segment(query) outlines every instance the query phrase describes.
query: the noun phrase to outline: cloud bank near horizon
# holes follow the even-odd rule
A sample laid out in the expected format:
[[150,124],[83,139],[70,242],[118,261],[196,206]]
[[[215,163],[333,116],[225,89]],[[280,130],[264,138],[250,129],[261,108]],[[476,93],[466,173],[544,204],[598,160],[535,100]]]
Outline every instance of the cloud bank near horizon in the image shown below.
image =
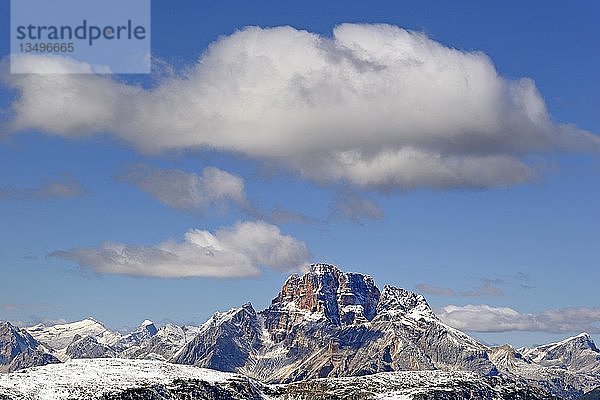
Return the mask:
[[[249,156],[258,160],[279,162],[308,179],[324,183],[343,181],[360,188],[383,190],[428,187],[439,189],[460,188],[483,188],[514,185],[535,179],[543,169],[543,154],[558,152],[595,152],[600,150],[600,137],[572,126],[553,122],[535,85],[530,79],[507,79],[499,76],[491,60],[484,53],[462,51],[444,46],[422,34],[389,25],[341,24],[334,29],[332,38],[288,27],[266,28],[250,27],[219,39],[208,48],[195,66],[181,75],[167,78],[148,90],[115,80],[109,75],[4,75],[4,81],[19,93],[12,105],[13,119],[8,123],[13,131],[36,129],[68,139],[107,132],[147,153],[189,149],[210,149]],[[82,67],[61,58],[23,57],[17,63],[44,63],[50,71],[68,71]]]
[[203,230],[193,229],[187,232],[181,242],[170,240],[151,246],[143,246],[109,242],[97,247],[83,247],[52,252],[49,256],[56,257],[75,262],[82,268],[89,269],[99,274],[108,274],[170,278],[203,277],[228,278],[258,276],[264,267],[287,272],[302,270],[310,258],[310,253],[305,243],[281,232],[279,228],[264,222],[240,222],[230,227],[222,228],[213,233]]
[[475,332],[498,332],[521,331],[555,333],[573,333],[586,332],[594,334],[600,333],[600,308],[587,308],[583,307],[546,310],[538,313],[523,313],[508,307],[495,307],[487,305],[470,305],[462,306],[448,305],[436,310],[436,313],[441,320],[451,326],[460,330]]

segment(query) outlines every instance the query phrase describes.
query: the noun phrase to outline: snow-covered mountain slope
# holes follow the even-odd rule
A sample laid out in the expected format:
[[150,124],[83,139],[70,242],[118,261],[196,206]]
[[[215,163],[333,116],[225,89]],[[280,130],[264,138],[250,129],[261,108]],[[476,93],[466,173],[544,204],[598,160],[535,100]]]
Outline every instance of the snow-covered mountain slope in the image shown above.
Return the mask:
[[410,371],[384,372],[366,376],[319,379],[292,383],[285,386],[285,399],[324,399],[333,400],[340,399],[419,400],[493,400],[539,399],[550,400],[556,398],[542,390],[530,387],[527,383],[506,378],[498,377],[486,377],[471,372],[459,371],[436,371]]
[[152,321],[148,320],[144,320],[138,328],[126,335],[121,338],[115,343],[113,347],[118,351],[122,351],[128,348],[133,346],[137,346],[153,337],[158,331],[158,330]]
[[92,358],[99,358],[116,357],[116,352],[108,345],[99,343],[95,337],[91,336],[81,337],[77,334],[73,339],[72,343],[68,345],[63,354],[69,359]]
[[217,313],[202,326],[196,337],[178,352],[172,360],[177,363],[192,365],[200,365],[214,369],[231,372],[237,371],[243,368],[252,354],[259,350],[262,343],[262,332],[256,314],[251,304],[247,303],[240,308],[221,313]]
[[41,324],[26,328],[29,333],[38,341],[47,345],[56,351],[64,350],[72,343],[76,336],[83,338],[89,336],[95,338],[98,343],[109,345],[116,343],[120,338],[119,334],[109,330],[101,323],[92,318],[88,318],[83,320],[71,323],[48,326]]
[[559,342],[544,345],[529,349],[528,348],[520,349],[522,353],[530,358],[535,362],[544,366],[565,369],[572,372],[580,372],[585,373],[596,372],[600,372],[600,351],[587,333],[583,333],[574,337],[571,337]]
[[69,360],[64,363],[32,368],[14,373],[0,375],[0,398],[13,399],[49,400],[70,399],[100,399],[105,394],[136,388],[150,387],[158,385],[170,385],[176,380],[196,380],[201,381],[210,386],[221,386],[225,388],[239,382],[252,382],[247,378],[242,376],[210,370],[149,360],[101,359]]
[[0,376],[0,399],[55,400],[101,399],[106,400],[144,399],[179,400],[194,398],[228,400],[253,400],[326,399],[330,400],[353,399],[369,400],[374,399],[418,400],[423,399],[489,400],[520,399],[539,400],[552,398],[539,389],[531,388],[521,382],[497,377],[483,377],[474,373],[462,372],[428,371],[394,372],[359,377],[312,380],[284,385],[266,385],[241,375],[155,361],[112,359],[95,359],[91,360],[73,360],[66,363],[32,368],[19,372]]
[[136,342],[131,342],[119,352],[119,357],[144,359],[161,360],[165,361],[169,360],[181,349],[189,342],[195,338],[201,327],[191,326],[180,326],[168,324],[157,329],[156,333],[147,336]]
[[25,330],[16,327],[7,322],[0,323],[0,372],[9,372],[28,367],[60,362],[55,357],[48,353],[48,349],[39,343]]
[[504,345],[491,349],[490,354],[490,358],[502,375],[525,381],[533,386],[544,389],[562,398],[569,399],[576,399],[584,393],[600,386],[600,374],[594,373],[574,372],[564,368],[551,367],[542,365],[536,362],[526,355],[515,349],[509,345]]
[[31,334],[46,351],[63,362],[71,359],[84,358],[107,358],[112,357],[150,359],[161,360],[165,361],[171,359],[183,346],[194,338],[200,328],[192,326],[178,326],[170,324],[157,328],[152,321],[146,320],[137,328],[128,334],[121,335],[108,329],[100,322],[92,318],[76,322],[51,326],[37,325],[26,329],[27,335]]

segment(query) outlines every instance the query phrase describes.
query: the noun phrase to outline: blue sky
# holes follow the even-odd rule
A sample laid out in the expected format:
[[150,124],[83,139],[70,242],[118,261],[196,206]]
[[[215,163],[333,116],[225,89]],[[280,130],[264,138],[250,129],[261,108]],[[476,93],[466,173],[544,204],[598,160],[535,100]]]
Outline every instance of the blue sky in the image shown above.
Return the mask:
[[[124,97],[123,104],[156,109],[131,120],[148,129],[137,131],[122,120],[105,121],[84,109],[73,112],[85,120],[60,116],[51,104],[62,95],[43,82],[5,79],[0,91],[4,122],[0,143],[0,319],[26,323],[44,320],[76,320],[92,315],[113,328],[135,325],[144,319],[200,323],[213,313],[251,301],[257,309],[266,307],[296,263],[320,260],[372,275],[381,287],[387,283],[422,292],[447,321],[489,342],[528,345],[579,333],[582,328],[600,334],[600,305],[597,294],[600,254],[600,165],[598,161],[600,40],[600,6],[595,2],[505,2],[499,3],[387,2],[238,2],[152,1],[152,50],[157,76],[104,76],[97,84],[98,93],[111,92],[115,78],[128,87],[144,87],[145,93]],[[278,125],[277,112],[285,121],[298,115],[279,106],[289,98],[283,92],[271,113],[245,111],[244,105],[271,105],[270,84],[279,82],[251,69],[258,61],[227,64],[256,34],[258,46],[272,46],[266,56],[291,49],[310,58],[312,42],[296,32],[306,30],[331,47],[334,28],[343,23],[368,24],[336,31],[339,40],[362,40],[366,54],[375,58],[374,36],[393,48],[411,40],[434,51],[419,53],[429,64],[455,68],[447,81],[417,83],[422,73],[417,66],[405,83],[403,75],[351,74],[332,63],[326,69],[343,85],[353,85],[352,76],[366,82],[352,104],[331,110],[348,114],[348,125],[319,112],[307,127],[305,119],[315,110],[302,103],[305,112],[289,124]],[[209,232],[223,247],[233,249],[221,262],[236,264],[228,277],[197,260],[194,246],[182,239],[192,229]],[[391,167],[358,169],[366,154],[387,155],[387,149],[403,151],[409,146],[418,160],[399,171]],[[207,126],[195,106],[206,99],[224,107],[224,122],[211,125],[219,134],[215,137],[198,129],[187,130],[186,118],[197,127]],[[108,242],[127,246],[128,253],[146,260],[155,269],[140,269],[128,258],[120,271],[108,262]],[[382,95],[389,85],[415,94],[421,107],[411,108],[411,98],[396,105],[399,117],[384,112],[395,98]],[[491,129],[484,119],[491,111],[483,106],[491,87],[510,87],[489,95],[507,110]],[[8,4],[0,4],[1,54],[8,55]],[[451,175],[431,173],[432,151],[450,158]],[[473,97],[440,86],[468,75]],[[350,164],[329,164],[326,155],[357,149]],[[308,85],[308,95],[325,109],[336,86],[324,94]],[[227,88],[228,79],[254,87],[245,100]],[[545,105],[542,122],[518,119],[527,106],[534,120],[541,100]],[[179,254],[171,267],[161,268],[169,260],[151,257],[167,248]],[[441,105],[411,127],[408,121],[431,104]],[[373,24],[388,24],[427,35],[412,37]],[[198,61],[216,40],[212,58],[204,57],[204,70],[194,73]],[[250,250],[243,247],[244,237],[265,239]],[[259,132],[239,131],[240,121]],[[211,95],[201,91],[213,84],[219,89]],[[285,32],[268,28],[288,25],[294,28]],[[360,111],[372,106],[376,119]],[[262,31],[242,30],[247,26],[260,26]],[[21,98],[32,102],[14,109]],[[65,87],[85,82],[60,81]],[[496,157],[479,165],[480,156]],[[425,122],[442,118],[433,128]],[[500,135],[488,143],[486,134]],[[387,71],[399,66],[390,60]],[[45,114],[35,115],[41,103]],[[161,90],[176,97],[156,95]]]

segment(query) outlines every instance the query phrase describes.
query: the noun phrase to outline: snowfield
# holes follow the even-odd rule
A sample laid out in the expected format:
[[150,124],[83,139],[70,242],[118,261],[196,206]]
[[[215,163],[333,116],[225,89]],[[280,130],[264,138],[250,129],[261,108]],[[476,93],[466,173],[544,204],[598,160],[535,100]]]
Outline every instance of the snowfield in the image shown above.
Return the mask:
[[[267,385],[239,374],[222,372],[191,366],[172,364],[160,361],[110,358],[71,360],[65,363],[34,367],[0,376],[0,400],[122,400],[131,398],[176,400],[183,399],[258,400],[305,400],[320,399],[335,400],[350,399],[373,400],[408,400],[428,398],[440,398],[454,400],[505,400],[524,399],[537,400],[548,399],[547,393],[529,387],[526,383],[498,378],[483,377],[471,372],[417,371],[384,372],[366,376],[316,379],[287,384]],[[136,390],[135,396],[126,391]]]
[[239,375],[190,366],[171,364],[159,361],[146,360],[110,359],[87,359],[71,360],[64,363],[31,368],[9,374],[0,375],[0,395],[5,395],[17,399],[37,400],[54,399],[58,400],[78,398],[85,399],[98,399],[104,393],[159,384],[167,385],[176,379],[197,379],[212,383],[225,383]]

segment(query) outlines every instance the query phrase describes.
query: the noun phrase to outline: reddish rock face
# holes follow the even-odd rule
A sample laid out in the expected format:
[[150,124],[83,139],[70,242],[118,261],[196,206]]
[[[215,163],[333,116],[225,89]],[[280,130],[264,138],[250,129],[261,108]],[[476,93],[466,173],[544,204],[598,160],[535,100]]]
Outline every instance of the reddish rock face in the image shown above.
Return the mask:
[[348,325],[357,322],[364,322],[374,317],[379,299],[380,293],[370,276],[353,273],[343,273],[334,266],[326,264],[316,264],[311,266],[311,270],[302,276],[293,275],[286,281],[279,294],[272,302],[271,309],[280,309],[288,307],[291,302],[297,310],[305,310],[311,313],[321,313],[331,322],[337,325]]

